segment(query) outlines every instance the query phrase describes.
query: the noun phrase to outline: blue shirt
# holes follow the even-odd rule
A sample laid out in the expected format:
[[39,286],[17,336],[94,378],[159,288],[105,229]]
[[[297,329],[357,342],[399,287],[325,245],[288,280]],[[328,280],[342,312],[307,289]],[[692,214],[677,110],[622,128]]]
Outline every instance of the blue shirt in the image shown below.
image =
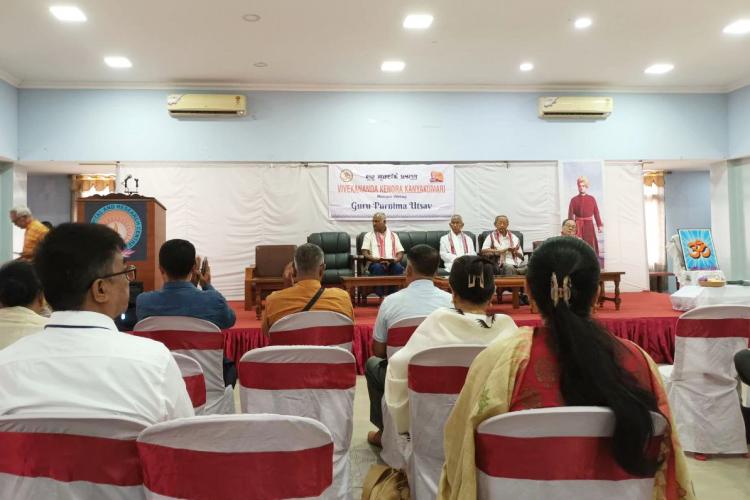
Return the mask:
[[440,307],[452,307],[452,295],[434,286],[433,281],[426,279],[420,279],[410,283],[408,287],[386,297],[380,306],[374,328],[373,339],[379,342],[386,343],[388,330],[395,322],[409,317],[426,316]]
[[209,284],[202,291],[191,283],[184,281],[166,282],[161,290],[143,293],[138,296],[136,302],[136,315],[139,321],[145,318],[153,316],[187,316],[210,321],[222,329],[231,328],[235,323],[236,319],[234,311],[230,308],[224,296]]

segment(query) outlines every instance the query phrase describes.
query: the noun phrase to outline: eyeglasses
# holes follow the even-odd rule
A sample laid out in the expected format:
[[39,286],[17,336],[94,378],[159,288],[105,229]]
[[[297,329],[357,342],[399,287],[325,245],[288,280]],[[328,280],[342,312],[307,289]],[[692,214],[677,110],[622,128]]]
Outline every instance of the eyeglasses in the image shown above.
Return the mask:
[[135,265],[128,265],[125,270],[115,273],[113,273],[97,277],[93,280],[95,281],[98,279],[104,279],[113,277],[121,275],[125,275],[128,282],[133,282],[136,278],[136,269],[137,269]]

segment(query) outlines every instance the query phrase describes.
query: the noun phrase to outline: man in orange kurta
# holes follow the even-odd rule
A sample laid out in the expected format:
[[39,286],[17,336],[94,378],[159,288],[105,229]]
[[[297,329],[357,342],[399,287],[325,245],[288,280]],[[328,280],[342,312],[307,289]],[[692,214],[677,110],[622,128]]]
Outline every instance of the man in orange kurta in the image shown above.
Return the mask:
[[46,235],[49,230],[46,226],[39,221],[33,218],[32,214],[29,208],[24,206],[16,206],[10,212],[10,218],[13,224],[22,229],[25,229],[24,242],[22,251],[19,259],[30,261],[33,257],[36,247]]

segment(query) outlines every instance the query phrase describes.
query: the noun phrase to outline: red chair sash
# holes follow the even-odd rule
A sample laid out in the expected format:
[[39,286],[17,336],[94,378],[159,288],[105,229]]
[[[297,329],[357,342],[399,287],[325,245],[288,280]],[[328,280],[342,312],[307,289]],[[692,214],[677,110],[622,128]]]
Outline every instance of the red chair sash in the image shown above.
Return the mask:
[[142,484],[141,468],[135,440],[122,440],[99,437],[49,433],[3,432],[0,436],[0,472],[16,476],[29,477],[44,477],[63,482],[82,481],[119,486],[137,486]]
[[186,376],[183,377],[189,397],[190,397],[193,407],[197,408],[204,405],[206,402],[206,391],[205,378],[203,374],[196,374],[198,375]]
[[418,393],[455,394],[461,393],[469,368],[468,366],[427,366],[410,364],[408,368],[408,385],[410,389]]
[[354,363],[335,364],[325,363],[279,363],[241,362],[239,369],[239,375],[241,386],[255,389],[270,390],[319,389],[348,389],[354,387],[356,383],[356,369]]
[[157,331],[135,331],[130,333],[140,337],[148,338],[163,343],[170,351],[179,350],[223,350],[224,346],[224,336],[218,332],[196,332],[176,330],[161,330]]
[[251,498],[258,500],[319,496],[332,482],[333,443],[316,448],[297,451],[251,452],[209,452],[179,449],[139,442],[138,447],[144,470],[144,485],[152,492],[163,495],[194,500],[212,500],[220,498]]
[[679,319],[676,336],[680,337],[699,338],[720,338],[739,337],[750,338],[750,319],[740,318],[728,318],[724,319]]
[[338,326],[324,326],[312,327],[296,330],[273,332],[270,335],[270,345],[317,345],[321,346],[332,345],[339,345],[352,342],[354,335],[354,329],[353,325],[340,325]]
[[397,327],[389,329],[387,335],[387,346],[394,347],[404,347],[418,326],[406,326],[404,327]]

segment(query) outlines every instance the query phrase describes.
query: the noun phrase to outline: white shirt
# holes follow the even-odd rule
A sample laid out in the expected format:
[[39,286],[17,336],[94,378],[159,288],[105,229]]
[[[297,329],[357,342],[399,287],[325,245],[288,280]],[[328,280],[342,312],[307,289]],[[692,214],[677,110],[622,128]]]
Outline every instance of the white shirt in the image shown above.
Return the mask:
[[403,252],[404,250],[397,234],[392,232],[387,228],[383,236],[384,236],[384,253],[381,255],[378,243],[378,239],[374,231],[371,231],[365,234],[362,244],[362,250],[369,250],[372,257],[374,258],[395,259],[395,255],[393,251],[393,246],[395,241],[396,253]]
[[41,332],[48,319],[23,306],[0,308],[0,349],[7,347],[21,338],[36,333]]
[[[450,271],[454,260],[464,255],[476,255],[473,240],[463,232],[457,235],[452,230],[440,238],[440,255],[445,265],[446,271]],[[451,246],[451,240],[453,243],[454,254],[452,251]],[[464,246],[464,239],[466,242],[466,249]],[[468,247],[468,253],[466,250]]]
[[[500,234],[498,239],[498,232],[496,231],[491,232],[484,240],[482,247],[482,250],[487,249],[491,249],[494,240],[494,249],[499,250],[507,250],[513,247],[518,247],[519,251],[523,251],[520,247],[520,241],[518,236],[512,234],[509,229],[504,236]],[[523,260],[522,258],[516,259],[510,251],[506,251],[504,255],[504,265],[518,266]]]
[[379,309],[374,327],[373,339],[386,344],[388,329],[398,321],[406,318],[418,316],[426,316],[441,307],[452,307],[452,295],[434,286],[433,281],[426,279],[419,279],[410,283],[406,288],[385,297]]
[[83,311],[60,311],[52,314],[45,329],[40,333],[25,337],[0,352],[0,415],[31,413],[102,412],[144,420],[152,424],[195,414],[179,369],[170,352],[162,343],[118,332],[112,319],[99,313]]
[[[384,396],[388,411],[394,422],[398,434],[409,432],[408,364],[412,356],[428,348],[456,344],[478,344],[487,345],[501,338],[505,338],[518,332],[517,326],[509,316],[502,314],[495,314],[495,321],[491,323],[486,316],[468,313],[461,315],[455,309],[441,308],[431,313],[417,328],[405,346],[390,358],[387,367]],[[479,324],[478,319],[483,319],[491,328],[484,328]]]

